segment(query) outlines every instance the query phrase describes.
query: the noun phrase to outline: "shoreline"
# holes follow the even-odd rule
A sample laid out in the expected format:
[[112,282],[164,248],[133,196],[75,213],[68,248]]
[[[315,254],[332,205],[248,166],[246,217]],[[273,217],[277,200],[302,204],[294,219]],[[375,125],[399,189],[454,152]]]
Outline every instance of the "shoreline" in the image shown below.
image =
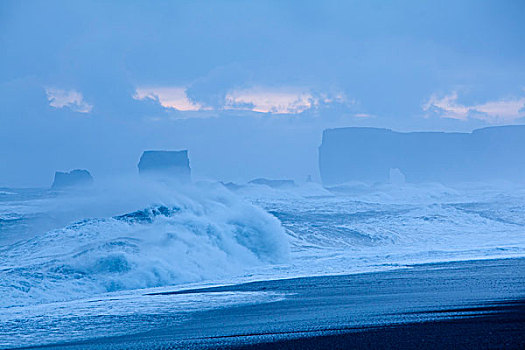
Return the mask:
[[[192,313],[182,323],[142,333],[111,337],[105,337],[101,329],[101,337],[85,341],[32,347],[26,348],[90,349],[139,349],[143,348],[196,349],[238,348],[242,349],[303,348],[344,348],[354,342],[359,349],[369,343],[374,348],[390,348],[387,341],[377,343],[377,338],[397,338],[428,339],[430,345],[449,347],[456,343],[454,330],[464,329],[457,336],[468,335],[475,346],[466,348],[479,348],[486,342],[493,345],[501,343],[501,339],[490,335],[491,328],[498,335],[502,326],[525,330],[524,316],[525,284],[525,258],[479,260],[415,265],[409,268],[350,275],[325,276],[254,282],[225,286],[184,290],[164,293],[177,294],[260,291],[282,293],[287,296],[281,301],[268,303],[238,306]],[[521,344],[522,338],[510,334],[509,339],[514,347]],[[408,340],[403,348],[421,348],[421,343]],[[144,298],[155,298],[159,293],[143,295]],[[509,314],[514,316],[506,323]],[[439,338],[449,343],[439,343]]]
[[[511,349],[525,349],[525,299],[473,308],[469,311],[480,313],[469,316],[455,316],[441,320],[430,321],[343,330],[334,334],[298,337],[294,339],[288,339],[227,347],[240,350],[249,349],[259,350],[272,349],[415,349],[494,349],[498,348]],[[458,310],[450,309],[450,313]]]

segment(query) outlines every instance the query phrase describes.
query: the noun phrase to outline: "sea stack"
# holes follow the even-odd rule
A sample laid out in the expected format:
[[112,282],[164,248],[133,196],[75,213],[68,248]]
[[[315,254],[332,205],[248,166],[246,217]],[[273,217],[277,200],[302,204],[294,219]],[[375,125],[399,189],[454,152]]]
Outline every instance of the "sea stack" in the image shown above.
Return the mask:
[[182,182],[191,182],[191,170],[187,150],[173,151],[162,151],[150,150],[148,151],[144,151],[138,164],[138,167],[140,175],[160,180],[174,180]]
[[54,180],[52,186],[53,189],[60,189],[76,187],[84,187],[93,184],[93,178],[87,170],[76,169],[69,172],[55,172]]
[[352,127],[325,130],[319,152],[319,165],[321,177],[325,185],[334,185],[351,181],[378,182],[386,182],[392,174],[409,182],[437,182],[446,183],[500,181],[525,182],[525,126],[511,126],[491,127],[475,130],[471,133],[427,132],[397,132],[387,129]]

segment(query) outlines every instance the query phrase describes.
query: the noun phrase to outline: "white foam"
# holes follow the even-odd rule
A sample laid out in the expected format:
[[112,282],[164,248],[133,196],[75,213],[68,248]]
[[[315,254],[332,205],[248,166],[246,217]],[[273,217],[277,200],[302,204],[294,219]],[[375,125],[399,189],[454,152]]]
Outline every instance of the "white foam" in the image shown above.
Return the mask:
[[261,268],[253,274],[261,278],[306,276],[366,272],[420,263],[496,258],[525,257],[525,192],[523,187],[509,184],[463,184],[452,188],[435,183],[427,184],[350,183],[331,190],[332,196],[321,196],[297,195],[301,191],[283,189],[259,196],[249,192],[247,198],[273,213],[279,218],[291,237],[292,249],[292,264],[287,266]]
[[[252,280],[373,271],[417,263],[525,256],[525,192],[522,187],[510,185],[467,184],[452,188],[437,184],[376,184],[352,183],[329,190],[312,183],[284,189],[273,189],[267,186],[250,185],[236,191],[245,201],[217,184],[204,183],[192,188],[171,188],[164,185],[125,182],[120,185],[114,183],[91,193],[73,193],[43,200],[41,204],[57,217],[100,217],[48,232],[0,251],[6,258],[1,263],[0,293],[4,304],[21,304],[84,297],[113,290],[122,290],[198,282],[209,283],[235,283]],[[152,222],[135,222],[112,217],[146,208]],[[176,212],[172,215],[157,215],[152,212],[163,206]],[[255,206],[260,206],[281,220],[281,225],[276,218]]]
[[[284,299],[284,295],[270,292],[226,292],[175,294],[147,295],[148,292],[158,292],[158,290],[144,290],[140,293],[130,292],[109,293],[92,298],[71,301],[6,308],[0,308],[0,322],[2,326],[0,341],[0,347],[14,347],[42,345],[52,343],[78,341],[100,336],[100,329],[105,329],[105,336],[115,336],[143,332],[163,326],[172,326],[184,320],[186,313],[251,304],[274,302]],[[121,322],[113,322],[117,317]],[[106,326],[111,323],[111,327]]]
[[[142,288],[219,278],[242,273],[246,268],[268,263],[285,262],[288,258],[288,240],[278,220],[259,208],[247,203],[216,184],[202,184],[198,186],[175,187],[166,185],[137,183],[130,194],[121,188],[112,192],[102,191],[88,195],[72,194],[65,197],[57,197],[57,206],[63,206],[65,202],[80,209],[95,205],[100,207],[91,209],[115,213],[115,208],[130,206],[150,209],[125,217],[105,217],[85,220],[0,249],[0,254],[3,258],[0,266],[0,301],[6,305],[24,304],[73,299],[110,291]],[[159,208],[165,208],[169,212],[159,213]],[[127,197],[129,202],[121,202]]]

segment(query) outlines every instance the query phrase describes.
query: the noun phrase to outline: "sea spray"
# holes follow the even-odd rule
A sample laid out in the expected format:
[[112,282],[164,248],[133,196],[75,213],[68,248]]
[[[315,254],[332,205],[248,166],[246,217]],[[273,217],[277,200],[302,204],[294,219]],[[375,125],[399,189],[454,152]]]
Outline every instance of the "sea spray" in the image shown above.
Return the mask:
[[[263,210],[244,201],[218,184],[209,183],[181,186],[140,181],[128,186],[128,191],[124,185],[96,190],[91,193],[66,193],[54,199],[58,207],[65,205],[113,215],[89,218],[1,248],[0,287],[1,303],[5,305],[22,305],[30,303],[73,299],[111,291],[151,287],[206,280],[240,274],[248,268],[259,265],[286,262],[289,254],[288,240],[284,230],[277,219]],[[133,207],[134,211],[115,213],[118,209]],[[92,204],[98,208],[89,208]]]

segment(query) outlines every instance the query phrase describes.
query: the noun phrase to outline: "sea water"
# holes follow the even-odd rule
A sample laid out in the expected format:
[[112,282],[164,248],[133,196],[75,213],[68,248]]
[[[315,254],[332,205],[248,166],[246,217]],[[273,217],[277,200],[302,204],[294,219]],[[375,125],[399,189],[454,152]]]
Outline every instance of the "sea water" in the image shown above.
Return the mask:
[[[144,297],[151,291],[175,290],[193,287],[302,276],[354,273],[407,267],[411,264],[434,262],[525,256],[525,187],[509,184],[463,184],[449,187],[438,184],[377,184],[351,183],[329,188],[313,183],[279,189],[261,185],[248,185],[231,192],[218,183],[203,182],[188,186],[120,179],[90,188],[57,192],[46,189],[0,189],[0,346],[15,346],[85,339],[100,335],[101,330],[111,329],[107,335],[118,335],[159,327],[159,320],[165,320],[166,324],[181,321],[189,312],[244,304],[277,301],[287,296],[273,293],[224,293]],[[125,327],[115,326],[114,318],[126,318]]]

